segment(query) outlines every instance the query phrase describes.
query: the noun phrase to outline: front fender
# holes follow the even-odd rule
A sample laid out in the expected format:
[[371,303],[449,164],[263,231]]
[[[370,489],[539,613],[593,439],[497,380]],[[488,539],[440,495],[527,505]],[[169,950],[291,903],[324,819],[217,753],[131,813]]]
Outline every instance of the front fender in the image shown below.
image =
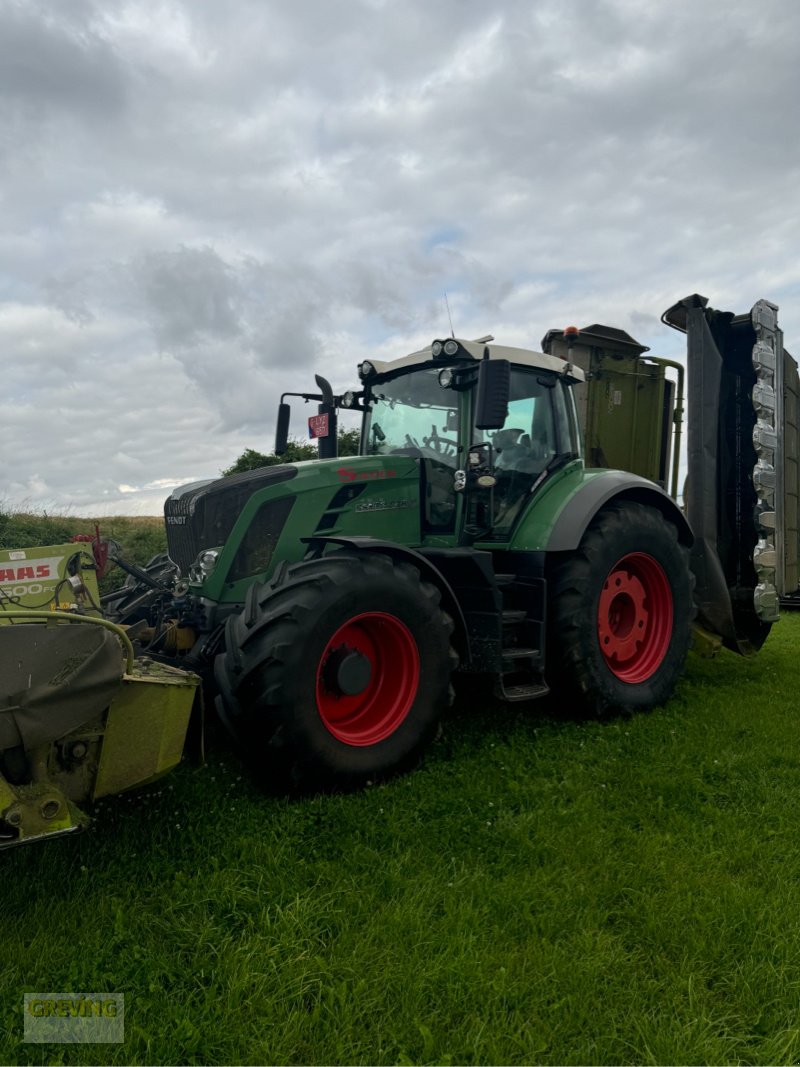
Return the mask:
[[442,607],[453,619],[455,625],[454,642],[461,658],[463,664],[471,659],[469,632],[462,607],[450,583],[441,571],[434,563],[419,552],[400,543],[388,541],[367,536],[319,535],[301,539],[307,545],[310,554],[324,552],[326,545],[335,545],[356,550],[360,552],[368,551],[384,553],[394,559],[410,563],[420,571],[422,577],[436,585],[440,590]]

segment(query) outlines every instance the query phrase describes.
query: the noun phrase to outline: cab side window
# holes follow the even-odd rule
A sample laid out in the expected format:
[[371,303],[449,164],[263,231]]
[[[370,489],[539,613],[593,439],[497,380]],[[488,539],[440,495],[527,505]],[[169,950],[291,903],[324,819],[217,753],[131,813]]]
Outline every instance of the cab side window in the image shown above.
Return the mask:
[[554,395],[559,388],[555,377],[534,369],[512,368],[508,412],[503,428],[490,435],[495,455],[496,488],[495,493],[495,530],[510,528],[521,510],[531,490],[557,452],[558,444],[554,414]]
[[555,382],[551,383],[541,372],[530,371],[513,368],[511,374],[511,386],[507,417],[503,428],[495,432],[492,439],[497,469],[539,475],[556,452],[556,439],[553,414],[553,394]]

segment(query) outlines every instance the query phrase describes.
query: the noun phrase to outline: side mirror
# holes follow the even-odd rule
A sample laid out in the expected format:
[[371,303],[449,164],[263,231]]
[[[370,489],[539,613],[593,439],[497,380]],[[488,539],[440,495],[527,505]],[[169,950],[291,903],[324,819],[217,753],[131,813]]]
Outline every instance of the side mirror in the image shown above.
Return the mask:
[[288,436],[291,410],[289,404],[281,402],[278,409],[278,414],[276,430],[275,446],[274,450],[277,457],[286,453],[288,446]]
[[485,357],[479,364],[475,424],[476,428],[482,430],[494,430],[502,428],[508,415],[508,404],[510,389],[510,363],[506,360],[492,360]]

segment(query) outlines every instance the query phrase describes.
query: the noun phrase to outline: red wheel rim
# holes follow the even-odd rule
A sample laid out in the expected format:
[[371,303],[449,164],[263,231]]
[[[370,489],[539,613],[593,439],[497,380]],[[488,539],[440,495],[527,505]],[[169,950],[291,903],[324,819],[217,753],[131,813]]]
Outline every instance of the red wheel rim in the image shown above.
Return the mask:
[[[420,671],[418,649],[409,629],[397,617],[381,612],[370,612],[356,616],[339,628],[327,643],[318,667],[316,685],[317,706],[322,721],[331,734],[344,743],[355,746],[375,745],[393,734],[408,715],[417,693]],[[348,662],[354,675],[349,679],[360,691],[347,693],[347,678],[343,674]]]
[[623,682],[635,684],[648,680],[659,668],[669,647],[673,629],[673,601],[671,588],[664,570],[654,558],[644,553],[632,553],[621,558],[609,572],[600,595],[598,610],[598,639],[606,664],[612,673]]

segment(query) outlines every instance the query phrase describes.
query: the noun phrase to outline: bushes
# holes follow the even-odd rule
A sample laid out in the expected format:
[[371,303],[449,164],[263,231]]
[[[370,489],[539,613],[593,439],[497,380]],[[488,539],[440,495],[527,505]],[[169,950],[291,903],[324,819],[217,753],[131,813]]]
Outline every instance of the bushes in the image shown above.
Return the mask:
[[12,513],[0,508],[0,548],[21,548],[66,542],[76,533],[91,532],[89,520],[70,519],[59,516],[49,516],[45,513]]
[[[94,534],[95,525],[99,525],[101,537],[111,538],[120,544],[125,559],[143,566],[155,555],[166,550],[166,538],[163,518],[150,516],[124,517],[119,516],[96,519],[31,512],[14,513],[0,507],[0,548],[14,549],[66,543],[77,534]],[[117,587],[125,578],[124,572],[112,565],[101,585],[101,591],[106,592]]]
[[[317,459],[319,454],[317,445],[311,442],[294,439],[288,442],[287,451],[277,456],[274,452],[266,454],[250,448],[245,449],[232,466],[221,472],[224,477],[275,464],[297,462]],[[360,434],[358,429],[339,429],[337,436],[337,450],[340,457],[358,455]]]

